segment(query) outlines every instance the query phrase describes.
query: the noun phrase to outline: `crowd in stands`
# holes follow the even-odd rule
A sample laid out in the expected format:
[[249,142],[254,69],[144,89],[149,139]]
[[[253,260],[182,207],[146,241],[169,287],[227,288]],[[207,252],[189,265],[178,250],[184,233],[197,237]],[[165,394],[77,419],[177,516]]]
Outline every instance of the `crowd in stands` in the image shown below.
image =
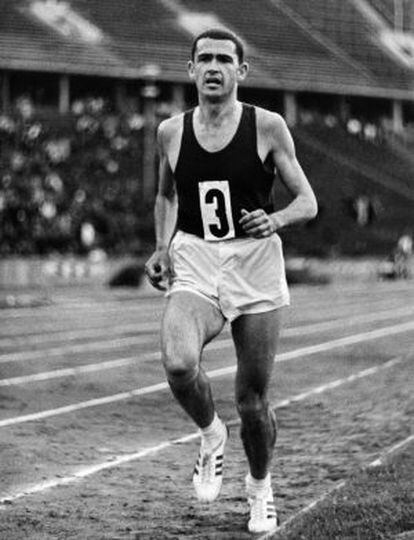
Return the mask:
[[[96,97],[73,102],[70,115],[64,116],[39,114],[35,109],[30,99],[23,97],[16,101],[13,112],[0,114],[0,256],[60,254],[85,254],[97,249],[108,255],[146,252],[153,241],[152,201],[145,201],[142,193],[143,145],[144,117],[137,113],[123,114],[113,112],[103,99]],[[351,118],[344,124],[337,116],[301,110],[299,119],[300,125],[306,127],[321,125],[330,132],[338,129],[354,138],[379,147],[383,141],[383,131],[380,125]],[[304,163],[318,175],[314,186],[320,198],[320,213],[317,226],[304,234],[302,245],[295,232],[294,238],[286,234],[286,247],[301,245],[309,251],[313,242],[308,239],[316,233],[320,236],[321,252],[329,253],[336,240],[329,240],[334,233],[331,229],[334,225],[328,221],[324,230],[323,222],[327,219],[323,209],[332,203],[324,201],[324,186],[318,186],[319,177],[332,181],[332,170],[318,170],[321,166],[320,154],[313,156],[309,150]],[[381,214],[381,199],[356,189],[349,200],[338,194],[342,199],[339,203],[348,207],[339,211],[344,215],[340,226],[357,231],[371,227]],[[166,103],[158,108],[158,119],[168,116],[170,112]]]
[[37,114],[30,99],[24,97],[17,100],[12,114],[0,114],[0,256],[58,253],[83,253],[93,248],[98,248],[110,253],[139,250],[144,228],[148,228],[148,211],[143,203],[141,194],[143,117],[138,114],[123,115],[110,112],[104,100],[96,98],[73,102],[71,114],[65,117]]
[[414,165],[406,156],[407,152],[404,147],[390,144],[384,119],[373,122],[356,117],[347,118],[346,122],[332,114],[321,114],[317,112],[302,111],[299,122],[294,131],[298,154],[318,197],[320,210],[316,222],[311,222],[302,233],[286,231],[286,244],[293,246],[298,244],[317,255],[377,255],[388,256],[404,228],[412,223],[413,201],[413,183]]
[[299,121],[301,125],[305,125],[317,124],[322,125],[328,128],[341,128],[349,134],[363,140],[377,144],[380,144],[389,137],[392,130],[391,121],[385,117],[375,122],[351,116],[344,121],[334,114],[323,114],[315,111],[305,110],[300,113]]

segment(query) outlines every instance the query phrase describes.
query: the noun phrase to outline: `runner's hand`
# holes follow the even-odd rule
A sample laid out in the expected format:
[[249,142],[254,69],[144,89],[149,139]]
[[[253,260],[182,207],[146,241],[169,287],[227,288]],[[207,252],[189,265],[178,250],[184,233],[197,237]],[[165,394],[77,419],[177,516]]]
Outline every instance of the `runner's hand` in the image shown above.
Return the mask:
[[145,265],[145,272],[152,286],[160,290],[165,291],[167,288],[167,283],[169,283],[173,275],[170,258],[167,250],[156,250]]
[[249,212],[245,209],[241,209],[242,217],[239,222],[242,226],[244,231],[250,236],[256,238],[264,238],[273,234],[276,230],[276,226],[272,219],[263,209],[259,209]]

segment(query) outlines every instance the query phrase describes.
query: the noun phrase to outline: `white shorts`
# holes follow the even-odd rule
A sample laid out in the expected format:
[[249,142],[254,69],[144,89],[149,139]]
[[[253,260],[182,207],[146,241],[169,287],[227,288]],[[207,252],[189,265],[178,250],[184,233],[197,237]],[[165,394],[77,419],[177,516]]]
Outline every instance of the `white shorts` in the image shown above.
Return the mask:
[[276,233],[262,240],[249,237],[215,242],[209,242],[194,235],[178,231],[171,242],[170,254],[175,275],[167,292],[167,296],[179,291],[190,291],[204,298],[212,303],[221,311],[225,318],[231,321],[243,314],[261,313],[289,305],[289,293],[286,279],[281,239]]

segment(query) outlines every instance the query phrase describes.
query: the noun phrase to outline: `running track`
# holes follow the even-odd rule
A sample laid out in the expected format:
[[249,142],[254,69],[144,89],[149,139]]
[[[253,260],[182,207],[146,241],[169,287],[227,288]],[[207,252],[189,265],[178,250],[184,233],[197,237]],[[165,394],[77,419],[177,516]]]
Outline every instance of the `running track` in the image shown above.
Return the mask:
[[[56,292],[51,307],[0,310],[0,509],[0,538],[110,538],[201,538],[244,538],[245,510],[242,488],[246,466],[237,433],[237,418],[233,401],[234,353],[227,328],[207,349],[203,363],[211,378],[219,412],[233,426],[221,504],[199,508],[192,497],[190,476],[198,442],[192,425],[170,397],[159,361],[159,323],[164,298],[157,294],[143,295],[136,291],[97,290]],[[357,466],[367,464],[390,447],[409,437],[410,376],[414,347],[414,291],[411,282],[292,288],[292,307],[286,312],[281,347],[277,356],[271,398],[279,419],[278,455],[272,472],[282,520],[291,519]],[[50,517],[47,509],[52,505],[55,513]],[[26,517],[35,514],[36,522]]]

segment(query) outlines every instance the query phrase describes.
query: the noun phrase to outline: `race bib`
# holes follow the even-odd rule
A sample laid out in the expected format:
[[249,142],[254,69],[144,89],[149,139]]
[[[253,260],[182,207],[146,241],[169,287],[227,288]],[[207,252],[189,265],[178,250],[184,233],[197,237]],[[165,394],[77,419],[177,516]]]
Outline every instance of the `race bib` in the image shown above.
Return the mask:
[[219,241],[234,238],[235,233],[231,205],[229,183],[226,179],[222,181],[207,181],[199,183],[199,193],[201,214],[205,240],[212,241]]

